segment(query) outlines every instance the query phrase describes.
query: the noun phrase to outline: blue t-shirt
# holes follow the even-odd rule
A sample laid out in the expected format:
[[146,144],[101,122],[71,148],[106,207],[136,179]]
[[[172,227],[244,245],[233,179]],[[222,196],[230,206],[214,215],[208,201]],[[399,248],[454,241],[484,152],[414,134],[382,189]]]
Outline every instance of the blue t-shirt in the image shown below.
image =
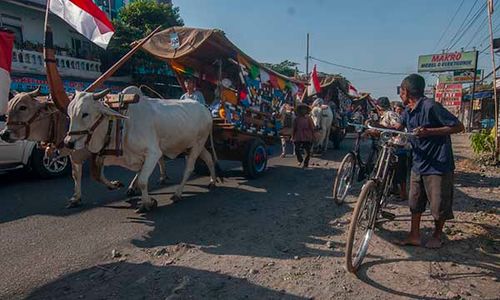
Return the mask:
[[[451,140],[450,135],[447,136],[413,137],[410,140],[413,152],[413,162],[412,171],[417,174],[424,175],[438,175],[448,173],[455,169]],[[456,126],[460,123],[458,119],[440,104],[431,99],[423,97],[416,104],[415,108],[412,110],[407,106],[402,118],[402,125],[406,127],[410,132],[419,127],[434,128],[447,126],[452,127]]]

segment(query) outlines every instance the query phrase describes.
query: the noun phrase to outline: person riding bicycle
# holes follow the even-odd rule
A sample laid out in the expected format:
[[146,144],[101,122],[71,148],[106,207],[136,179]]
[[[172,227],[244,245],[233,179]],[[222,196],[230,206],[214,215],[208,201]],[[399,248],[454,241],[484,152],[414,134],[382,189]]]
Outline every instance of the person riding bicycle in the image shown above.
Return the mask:
[[406,77],[401,83],[400,96],[406,107],[399,130],[404,128],[415,133],[416,137],[409,140],[412,146],[413,162],[411,173],[409,203],[411,214],[411,228],[407,238],[396,242],[401,245],[421,246],[420,223],[421,217],[426,208],[427,202],[431,203],[430,208],[435,224],[435,230],[425,246],[429,248],[439,248],[442,244],[441,237],[443,228],[446,221],[454,218],[452,206],[453,201],[454,161],[452,146],[450,135],[464,131],[464,125],[451,113],[440,104],[424,96],[425,82],[424,78],[416,73]]

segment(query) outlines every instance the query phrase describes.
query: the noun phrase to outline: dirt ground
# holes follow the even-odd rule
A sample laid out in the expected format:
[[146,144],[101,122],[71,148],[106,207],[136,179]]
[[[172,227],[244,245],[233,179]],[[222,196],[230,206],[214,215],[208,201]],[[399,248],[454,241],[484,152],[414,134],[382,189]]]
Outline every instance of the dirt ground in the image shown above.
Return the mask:
[[[445,225],[446,236],[444,246],[438,250],[396,246],[390,241],[402,237],[409,227],[409,211],[405,203],[391,203],[389,209],[398,216],[395,221],[383,223],[371,242],[368,256],[360,269],[357,278],[344,270],[344,250],[349,220],[359,185],[344,205],[338,206],[331,200],[331,186],[340,160],[352,143],[348,140],[340,151],[332,150],[322,158],[313,158],[312,168],[305,170],[298,169],[293,158],[272,158],[268,174],[258,180],[247,181],[236,171],[216,191],[208,193],[200,192],[173,206],[162,198],[161,190],[155,191],[161,207],[153,213],[124,219],[123,222],[135,222],[147,225],[149,229],[143,236],[105,249],[98,265],[67,274],[31,292],[28,297],[34,299],[405,299],[499,299],[500,287],[499,251],[500,221],[498,206],[500,199],[500,174],[492,170],[482,172],[466,159],[472,157],[466,135],[459,135],[453,138],[457,164],[454,204],[455,219]],[[424,239],[430,235],[433,223],[430,215],[426,214],[423,224]],[[193,180],[190,185],[196,188],[197,181]]]

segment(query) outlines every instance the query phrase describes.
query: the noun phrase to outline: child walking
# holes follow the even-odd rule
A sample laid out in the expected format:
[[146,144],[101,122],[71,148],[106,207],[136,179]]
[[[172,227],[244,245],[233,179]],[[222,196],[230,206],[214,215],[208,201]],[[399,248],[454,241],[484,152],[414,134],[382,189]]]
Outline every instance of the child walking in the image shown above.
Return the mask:
[[[307,105],[303,104],[299,104],[297,107],[297,114],[293,124],[292,139],[295,145],[295,151],[298,161],[298,165],[304,168],[308,168],[311,152],[311,150],[314,138],[314,126],[313,122],[311,118],[308,114],[310,109]],[[307,152],[306,153],[306,157],[303,159],[303,151]]]

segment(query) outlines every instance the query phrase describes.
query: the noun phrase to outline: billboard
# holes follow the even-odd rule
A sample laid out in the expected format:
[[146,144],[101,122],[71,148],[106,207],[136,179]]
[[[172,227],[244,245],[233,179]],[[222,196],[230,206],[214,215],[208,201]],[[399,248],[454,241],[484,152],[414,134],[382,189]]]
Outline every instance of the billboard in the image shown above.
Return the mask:
[[[472,70],[468,70],[464,71],[454,71],[453,74],[447,74],[439,75],[439,83],[472,83],[474,79],[474,71]],[[478,80],[481,78],[482,70],[477,70],[476,73],[476,80]]]
[[472,70],[476,69],[477,63],[477,51],[470,51],[468,52],[460,52],[448,53],[425,55],[419,56],[418,63],[418,72],[440,72],[460,70]]
[[456,115],[459,113],[462,101],[462,84],[445,84],[441,83],[436,86],[435,101],[440,103],[447,109],[451,112]]

